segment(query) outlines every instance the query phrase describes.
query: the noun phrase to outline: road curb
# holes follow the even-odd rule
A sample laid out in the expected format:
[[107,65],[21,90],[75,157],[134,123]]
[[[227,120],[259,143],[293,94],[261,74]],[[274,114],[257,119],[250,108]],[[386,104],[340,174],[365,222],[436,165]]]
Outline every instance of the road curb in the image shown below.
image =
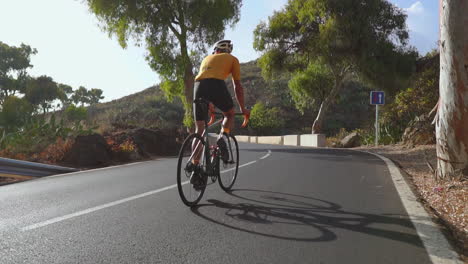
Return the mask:
[[431,260],[435,264],[462,264],[459,256],[449,243],[437,225],[433,222],[431,217],[420,203],[403,176],[399,168],[388,158],[378,154],[366,151],[354,150],[356,151],[373,155],[379,158],[385,162],[389,170],[392,180],[402,202],[404,207],[408,214],[418,234],[426,249]]

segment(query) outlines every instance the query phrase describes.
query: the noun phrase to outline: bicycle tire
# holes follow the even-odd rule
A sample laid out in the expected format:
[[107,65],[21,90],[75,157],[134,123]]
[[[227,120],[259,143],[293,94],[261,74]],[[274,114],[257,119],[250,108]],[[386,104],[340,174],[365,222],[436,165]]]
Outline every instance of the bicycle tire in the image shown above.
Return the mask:
[[[201,178],[204,180],[204,184],[201,185],[199,190],[195,189],[191,183],[189,182],[190,178],[190,173],[186,170],[187,162],[190,161],[190,157],[192,152],[192,143],[194,139],[198,140],[202,145],[203,149],[202,151],[205,151],[205,141],[199,134],[193,133],[188,136],[185,140],[179,152],[177,172],[177,184],[178,190],[180,197],[184,204],[191,207],[197,205],[203,196],[206,188],[206,177]],[[188,195],[193,193],[195,198],[191,199]],[[185,187],[186,192],[183,191]],[[204,165],[202,162],[202,166]],[[186,158],[186,160],[183,159]]]
[[[229,135],[225,133],[222,137],[225,139],[229,154],[229,162],[234,162],[232,163],[227,163],[221,160],[219,161],[218,166],[221,166],[222,163],[224,171],[220,171],[219,178],[219,185],[225,192],[229,192],[234,184],[237,178],[238,171],[239,165],[239,152],[238,143],[236,139],[233,135]],[[230,164],[233,166],[228,165]]]

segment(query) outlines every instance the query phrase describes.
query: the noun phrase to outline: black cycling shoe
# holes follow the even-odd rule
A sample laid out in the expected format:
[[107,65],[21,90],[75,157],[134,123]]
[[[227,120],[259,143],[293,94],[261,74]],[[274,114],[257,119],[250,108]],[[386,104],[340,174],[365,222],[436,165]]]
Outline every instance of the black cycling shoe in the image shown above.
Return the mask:
[[204,185],[204,183],[203,179],[201,175],[201,169],[200,165],[198,165],[194,164],[191,162],[187,164],[186,169],[187,172],[191,173],[190,179],[189,183],[193,185],[193,187],[196,191],[200,191]]
[[202,177],[201,172],[192,172],[192,174],[190,178],[190,184],[192,184],[194,189],[197,191],[200,191],[205,187],[206,183],[206,179],[205,179]]
[[229,158],[229,155],[226,143],[224,139],[223,138],[219,138],[217,141],[217,144],[220,150],[220,156],[224,163],[228,162]]
[[193,172],[198,169],[199,169],[197,165],[192,163],[193,162],[189,162],[190,163],[187,163],[185,170],[190,173]]

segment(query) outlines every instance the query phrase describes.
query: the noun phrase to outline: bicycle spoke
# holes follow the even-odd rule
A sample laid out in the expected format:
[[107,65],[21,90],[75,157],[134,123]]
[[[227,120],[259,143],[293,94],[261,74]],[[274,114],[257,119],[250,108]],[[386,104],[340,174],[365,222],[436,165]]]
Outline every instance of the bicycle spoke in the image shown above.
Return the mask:
[[226,143],[229,155],[229,159],[225,162],[220,159],[220,170],[221,172],[219,178],[219,182],[222,189],[228,192],[232,187],[237,177],[239,163],[238,165],[239,154],[238,145],[236,138],[232,136],[226,134],[222,136]]
[[[202,169],[205,162],[205,156],[203,153],[204,143],[201,139],[201,137],[196,134],[191,134],[184,142],[181,148],[179,155],[177,177],[178,190],[181,198],[184,203],[189,206],[196,205],[201,198],[206,187],[206,181],[201,177],[203,173]],[[191,163],[193,159],[200,159],[200,164],[203,166],[195,166]],[[192,151],[193,149],[197,149],[197,151]]]

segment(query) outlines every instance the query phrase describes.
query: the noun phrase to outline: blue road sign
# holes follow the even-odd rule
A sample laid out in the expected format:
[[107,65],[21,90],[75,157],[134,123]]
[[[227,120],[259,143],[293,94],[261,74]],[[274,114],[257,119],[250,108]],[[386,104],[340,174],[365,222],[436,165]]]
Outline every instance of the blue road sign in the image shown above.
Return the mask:
[[373,105],[384,105],[385,103],[385,93],[382,91],[371,91],[370,94],[370,104]]

